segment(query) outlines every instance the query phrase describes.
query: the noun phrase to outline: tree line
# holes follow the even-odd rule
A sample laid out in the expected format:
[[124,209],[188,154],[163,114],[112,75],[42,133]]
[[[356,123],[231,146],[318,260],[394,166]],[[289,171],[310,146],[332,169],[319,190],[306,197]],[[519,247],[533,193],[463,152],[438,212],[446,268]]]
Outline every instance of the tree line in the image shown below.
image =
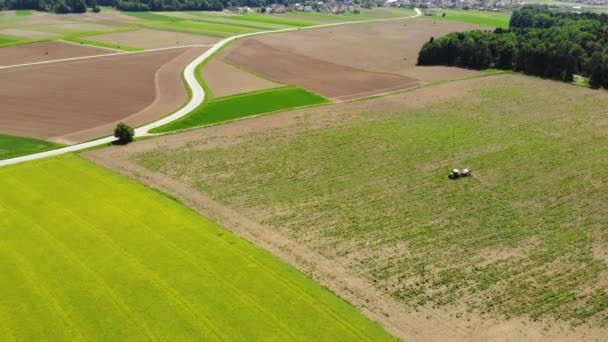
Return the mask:
[[99,10],[96,0],[0,0],[0,10],[35,10],[59,13],[59,14],[68,13],[85,13],[89,7],[98,12]]
[[437,39],[432,38],[419,50],[418,65],[441,65],[456,66],[474,69],[483,69],[492,68],[517,71],[532,75],[570,82],[575,74],[588,77],[591,86],[608,88],[608,14],[555,12],[545,8],[534,8],[527,7],[513,12],[508,29],[497,28],[493,31],[476,31],[452,33]]

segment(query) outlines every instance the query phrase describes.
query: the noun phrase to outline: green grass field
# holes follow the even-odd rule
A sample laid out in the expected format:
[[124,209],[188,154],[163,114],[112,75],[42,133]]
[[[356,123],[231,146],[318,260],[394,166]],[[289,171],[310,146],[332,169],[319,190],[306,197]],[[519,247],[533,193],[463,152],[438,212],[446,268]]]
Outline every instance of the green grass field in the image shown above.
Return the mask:
[[281,25],[297,27],[303,27],[319,25],[319,23],[311,21],[297,20],[282,18],[278,15],[247,14],[242,15],[233,15],[228,18],[238,20],[255,22]]
[[[443,307],[456,316],[471,311],[477,314],[542,319],[553,322],[608,324],[608,297],[605,286],[608,269],[608,195],[606,93],[541,79],[515,75],[502,75],[434,86],[399,95],[403,100],[378,99],[353,109],[354,104],[326,106],[326,113],[304,114],[283,129],[277,128],[207,141],[203,130],[198,139],[175,149],[157,149],[134,157],[139,164],[177,179],[258,222],[297,239],[352,272],[369,278],[378,288],[413,308],[420,306]],[[476,177],[450,181],[446,175],[454,168],[471,167]]]
[[0,160],[43,151],[49,150],[60,147],[61,145],[46,141],[29,138],[25,137],[5,135],[0,134]]
[[285,87],[281,88],[220,98],[206,103],[185,117],[151,131],[157,133],[175,131],[194,127],[228,121],[255,115],[267,113],[292,108],[329,102],[326,98],[297,87]]
[[102,340],[106,341],[133,340],[290,340],[393,340],[380,326],[368,320],[349,304],[318,285],[312,280],[271,255],[209,221],[170,198],[73,155],[66,156],[0,168],[0,232],[0,289],[0,340]]
[[314,12],[308,12],[296,11],[288,12],[287,15],[305,18],[312,20],[316,18],[323,19],[327,19],[337,21],[358,21],[380,19],[384,19],[404,17],[415,15],[416,13],[413,9],[397,8],[388,8],[378,7],[380,8],[366,9],[360,9],[360,13],[356,14],[352,12],[347,12],[343,14],[336,15],[334,14]]
[[[511,12],[496,12],[465,10],[435,9],[433,10],[434,16],[427,16],[423,15],[422,18],[433,20],[444,20],[455,21],[497,27],[508,28],[511,15]],[[447,16],[442,17],[443,12]]]
[[32,11],[30,10],[17,10],[16,12],[16,16],[19,17],[29,16],[32,15]]

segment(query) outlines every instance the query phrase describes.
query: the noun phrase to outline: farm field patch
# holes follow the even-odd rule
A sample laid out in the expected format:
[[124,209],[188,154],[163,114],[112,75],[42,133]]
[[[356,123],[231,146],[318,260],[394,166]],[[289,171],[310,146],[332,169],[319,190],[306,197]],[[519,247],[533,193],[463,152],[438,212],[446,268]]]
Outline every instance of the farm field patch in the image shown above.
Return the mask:
[[2,320],[1,339],[32,340],[48,339],[57,340],[260,340],[272,337],[287,340],[394,340],[379,325],[367,319],[352,306],[272,255],[204,218],[169,197],[73,155],[0,168],[0,180],[3,188],[0,194],[0,264],[2,295],[0,299]]
[[[465,341],[487,339],[559,341],[603,339],[607,332],[606,275],[608,271],[606,218],[608,194],[605,185],[607,100],[603,92],[517,75],[501,75],[442,84],[388,97],[299,110],[138,142],[120,151],[98,151],[98,157],[189,202],[208,197],[244,217],[223,223],[228,229],[241,229],[243,222],[254,221],[252,235],[279,234],[323,255],[317,265],[290,260],[322,279],[334,290],[369,283],[368,295],[355,291],[345,298],[380,314],[396,300],[405,313],[392,312],[384,319],[402,329],[404,339]],[[446,176],[453,167],[470,167],[476,177],[452,181]],[[208,205],[199,208],[215,219],[225,217]],[[349,276],[363,279],[350,284],[348,276],[330,278],[346,267]],[[390,299],[376,301],[379,292]]]
[[[395,74],[413,78],[426,82],[444,79],[458,78],[475,74],[476,71],[445,67],[417,67],[416,64],[419,48],[432,37],[438,37],[454,31],[464,31],[476,29],[489,29],[489,27],[464,23],[444,21],[433,21],[416,18],[409,19],[328,27],[311,30],[302,30],[274,35],[252,37],[247,39],[294,55],[307,57],[326,62],[369,72]],[[220,57],[229,59],[231,54],[240,56],[244,59],[251,57],[249,62],[243,61],[243,66],[250,65],[257,55],[263,55],[265,51],[248,51],[237,42],[220,53]],[[250,70],[256,70],[254,65]]]
[[[423,15],[422,18],[426,19],[454,21],[473,24],[495,27],[508,28],[511,15],[511,12],[494,12],[486,11],[464,10],[442,9],[438,9],[431,11],[436,15],[430,16]],[[445,18],[441,15],[445,13]]]
[[7,66],[47,61],[60,59],[107,54],[107,50],[88,46],[56,41],[47,41],[43,42],[5,47],[0,48],[0,66]]
[[204,104],[183,118],[177,120],[168,124],[152,130],[152,132],[167,132],[227,121],[270,112],[309,105],[326,103],[328,100],[318,95],[297,87],[286,87],[282,88],[226,97],[214,100]]
[[201,75],[203,79],[210,89],[214,97],[216,98],[244,93],[280,87],[285,85],[278,83],[260,77],[238,68],[220,60],[213,59],[202,68]]
[[[167,114],[181,106],[188,97],[181,76],[181,72],[185,65],[203,52],[205,48],[183,48],[132,54],[118,55],[0,70],[0,81],[7,86],[0,86],[0,97],[4,98],[0,105],[0,129],[1,133],[72,143],[110,134],[117,121],[123,120],[133,125],[140,125],[154,120]],[[36,101],[32,100],[31,94],[36,94]]]
[[131,46],[145,49],[149,49],[188,45],[211,45],[221,40],[217,38],[193,34],[165,31],[145,28],[139,30],[87,37],[88,40],[110,44]]
[[238,45],[238,47],[224,54],[223,58],[235,64],[274,80],[284,83],[297,85],[315,92],[327,97],[342,100],[351,99],[415,86],[421,84],[415,79],[400,75],[369,72],[356,69],[294,53],[290,51],[279,49],[263,43],[255,39],[248,39]]
[[50,37],[57,36],[57,34],[49,32],[37,31],[20,29],[12,28],[6,28],[4,29],[0,29],[0,34],[5,35],[10,35],[18,37],[29,38],[46,38]]
[[0,135],[0,160],[29,154],[53,149],[62,146],[51,142],[24,137],[4,135]]

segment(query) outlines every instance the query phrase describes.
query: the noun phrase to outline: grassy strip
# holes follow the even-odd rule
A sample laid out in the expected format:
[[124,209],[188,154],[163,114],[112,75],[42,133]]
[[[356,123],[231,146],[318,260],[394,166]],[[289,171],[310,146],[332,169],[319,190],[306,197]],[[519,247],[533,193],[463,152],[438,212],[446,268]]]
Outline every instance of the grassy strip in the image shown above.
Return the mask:
[[260,15],[249,14],[245,15],[236,15],[230,16],[230,19],[248,21],[265,23],[282,25],[298,27],[302,27],[315,26],[320,24],[316,22],[294,20],[277,17],[275,17],[264,15]]
[[144,24],[144,25],[161,30],[173,32],[187,33],[200,35],[221,38],[225,38],[235,35],[229,32],[224,32],[208,30],[198,29],[194,28],[172,25],[170,23],[152,22]]
[[[51,340],[96,339],[140,341],[155,338],[166,340],[264,340],[270,336],[278,340],[393,340],[380,326],[366,318],[351,305],[266,251],[239,237],[189,209],[177,200],[69,153],[63,156],[0,168],[0,229],[2,233],[0,266],[3,294],[3,315],[12,319],[3,320],[0,339],[37,340],[42,336]],[[58,310],[69,314],[57,314]]]
[[[511,14],[510,12],[493,12],[466,10],[455,10],[441,9],[435,11],[436,15],[434,16],[422,16],[422,18],[436,20],[443,20],[463,22],[468,23],[488,26],[495,27],[508,28]],[[445,17],[440,16],[445,13]]]
[[11,45],[19,41],[20,38],[12,36],[4,35],[0,35],[0,46],[9,45]]
[[76,38],[68,38],[63,40],[70,41],[76,43],[96,46],[114,49],[128,51],[142,51],[146,49],[141,48],[122,45],[111,43],[101,42],[95,41]]
[[261,91],[226,97],[208,102],[198,108],[186,116],[180,119],[150,131],[154,133],[161,133],[218,123],[281,110],[318,104],[329,103],[328,99],[298,87],[285,87],[281,88]]
[[42,140],[19,136],[3,135],[0,134],[0,160],[16,157],[49,150],[61,147],[62,145]]
[[226,26],[222,25],[213,25],[196,23],[194,22],[183,21],[179,22],[175,22],[167,23],[167,25],[185,28],[191,28],[201,30],[208,30],[212,31],[232,33],[239,34],[244,34],[254,32],[253,30],[235,27]]
[[32,11],[30,10],[17,10],[16,12],[16,16],[19,17],[29,16],[32,15]]
[[120,12],[125,15],[141,19],[153,21],[172,22],[182,21],[185,19],[160,14],[147,12]]
[[[227,22],[219,20],[207,19],[194,18],[192,19],[188,19],[191,21],[208,23],[213,24],[220,24],[246,28],[257,30],[267,31],[271,30],[275,30],[277,28],[272,27],[256,25],[252,25],[247,23],[239,23]],[[203,17],[205,18],[209,18],[207,17],[201,16],[201,18]],[[188,13],[191,14],[195,14],[193,13]]]

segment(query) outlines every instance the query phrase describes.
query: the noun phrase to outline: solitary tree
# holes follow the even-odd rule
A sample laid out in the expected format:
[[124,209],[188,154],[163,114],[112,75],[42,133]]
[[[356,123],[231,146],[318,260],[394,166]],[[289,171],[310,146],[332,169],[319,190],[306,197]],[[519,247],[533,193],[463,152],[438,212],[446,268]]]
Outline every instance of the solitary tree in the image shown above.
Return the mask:
[[120,122],[116,127],[114,130],[114,136],[118,139],[117,143],[122,144],[128,144],[128,143],[133,141],[134,135],[134,129],[131,127],[122,122]]

